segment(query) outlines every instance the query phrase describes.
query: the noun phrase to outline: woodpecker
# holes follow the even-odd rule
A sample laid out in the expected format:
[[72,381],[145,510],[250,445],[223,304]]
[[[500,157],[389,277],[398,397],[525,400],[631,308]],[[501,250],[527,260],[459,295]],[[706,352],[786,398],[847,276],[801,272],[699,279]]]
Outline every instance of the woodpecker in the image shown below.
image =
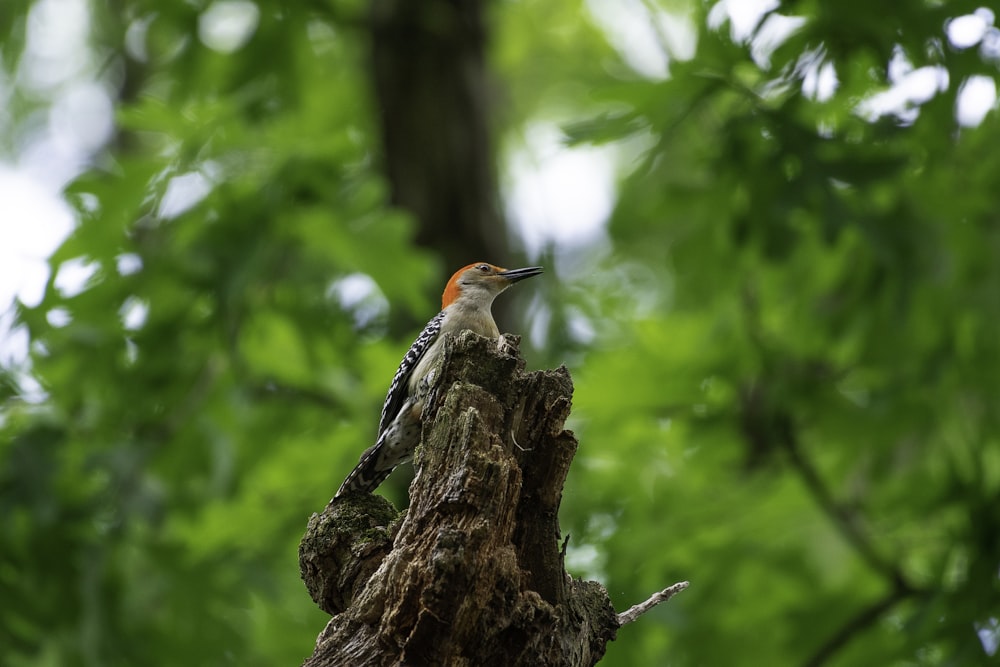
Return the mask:
[[384,403],[375,443],[362,454],[359,462],[341,485],[334,498],[353,492],[372,492],[396,466],[410,460],[420,440],[423,401],[427,386],[427,374],[442,354],[444,334],[470,330],[482,336],[499,339],[499,330],[492,316],[491,308],[494,298],[516,282],[538,275],[543,271],[542,267],[531,267],[509,270],[482,262],[466,265],[454,273],[442,293],[442,310],[428,322],[404,356],[393,378]]

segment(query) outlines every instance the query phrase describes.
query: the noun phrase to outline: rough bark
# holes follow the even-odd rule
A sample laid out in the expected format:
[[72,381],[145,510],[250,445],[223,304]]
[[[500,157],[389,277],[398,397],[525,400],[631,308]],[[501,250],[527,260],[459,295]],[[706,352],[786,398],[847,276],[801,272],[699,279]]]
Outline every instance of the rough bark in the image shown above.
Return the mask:
[[563,485],[578,442],[563,426],[571,408],[572,382],[566,369],[527,373],[517,350],[518,338],[503,336],[499,344],[467,332],[449,340],[425,409],[423,440],[415,461],[418,473],[410,489],[410,508],[399,514],[381,497],[365,495],[340,498],[312,517],[300,548],[301,573],[315,602],[333,616],[318,639],[314,654],[304,663],[310,667],[338,665],[593,665],[604,654],[606,643],[614,638],[620,623],[604,588],[598,583],[571,579],[565,572],[557,516]]

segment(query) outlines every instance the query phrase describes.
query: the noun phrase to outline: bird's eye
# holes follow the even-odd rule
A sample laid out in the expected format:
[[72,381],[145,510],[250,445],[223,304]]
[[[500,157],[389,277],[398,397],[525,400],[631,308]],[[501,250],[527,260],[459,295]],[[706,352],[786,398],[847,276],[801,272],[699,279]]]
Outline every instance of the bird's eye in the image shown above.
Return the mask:
[[486,264],[482,264],[477,267],[477,269],[483,273],[488,273],[492,270],[491,269],[490,265]]

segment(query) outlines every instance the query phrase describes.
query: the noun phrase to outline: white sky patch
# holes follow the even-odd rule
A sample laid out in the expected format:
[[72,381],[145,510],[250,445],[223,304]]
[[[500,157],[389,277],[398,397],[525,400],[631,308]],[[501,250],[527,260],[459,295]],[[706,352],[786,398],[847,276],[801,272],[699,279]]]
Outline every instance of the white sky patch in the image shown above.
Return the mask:
[[177,217],[197,204],[211,192],[213,185],[211,177],[211,168],[187,173],[171,178],[168,183],[164,195],[161,200],[157,210],[158,217],[169,219]]
[[897,46],[889,63],[887,72],[890,82],[896,83],[913,70],[913,65],[902,49]]
[[[15,297],[30,308],[41,303],[50,272],[47,260],[77,225],[76,215],[61,197],[61,189],[80,172],[92,152],[100,149],[113,132],[112,101],[104,87],[92,81],[92,62],[88,46],[90,24],[88,0],[37,0],[30,9],[27,22],[25,51],[14,74],[14,83],[22,89],[52,99],[43,123],[25,128],[4,127],[6,131],[23,131],[10,164],[0,164],[0,313],[9,313]],[[4,314],[0,326],[0,358],[9,363],[22,362],[27,356],[29,342],[24,328],[11,329],[9,318]],[[52,316],[57,323],[63,320],[58,313]]]
[[693,59],[697,50],[698,29],[691,16],[671,13],[661,10],[655,18],[664,44],[670,56],[676,60],[685,61]]
[[535,348],[542,349],[547,341],[552,319],[552,309],[540,305],[540,300],[532,299],[528,311],[528,321],[530,322],[529,339]]
[[50,90],[70,80],[80,78],[89,66],[88,59],[80,56],[88,51],[86,42],[89,30],[89,11],[86,0],[38,0],[30,10],[27,25],[27,42],[22,67],[19,73],[19,83],[33,90],[42,91]]
[[592,321],[579,309],[574,307],[568,307],[566,311],[567,324],[569,333],[573,340],[582,344],[589,344],[596,338],[597,333]]
[[947,90],[949,83],[949,73],[943,66],[925,66],[914,70],[912,64],[901,49],[897,48],[888,66],[888,76],[892,85],[886,90],[871,96],[858,105],[858,112],[866,119],[873,120],[885,115],[892,114],[907,122],[913,122],[919,114],[919,106],[933,98],[938,93]]
[[132,253],[126,253],[116,257],[116,268],[120,276],[126,276],[134,274],[140,271],[143,267],[142,259],[139,255]]
[[138,297],[130,296],[125,301],[119,311],[124,328],[131,331],[135,331],[141,328],[145,323],[147,319],[149,311],[149,307],[147,303]]
[[27,329],[23,325],[14,327],[14,313],[13,309],[0,313],[0,365],[7,366],[14,366],[21,362],[27,355],[29,341]]
[[955,48],[964,49],[974,46],[982,40],[988,29],[993,23],[995,17],[991,11],[985,8],[981,8],[972,14],[964,15],[951,20],[946,25],[945,31],[949,41]]
[[996,107],[997,97],[996,81],[993,77],[982,75],[974,75],[964,81],[957,95],[956,108],[956,119],[959,125],[966,127],[975,127],[981,124],[987,114]]
[[128,26],[125,33],[124,44],[124,48],[129,56],[138,61],[144,63],[148,62],[149,56],[146,41],[149,28],[156,14],[149,14],[149,15],[133,20]]
[[711,8],[708,17],[708,26],[714,30],[719,30],[728,19],[730,26],[730,38],[737,43],[744,43],[752,37],[765,14],[778,8],[780,4],[777,0],[721,0]]
[[[36,180],[7,166],[0,165],[0,363],[7,365],[19,363],[27,358],[29,342],[25,327],[13,327],[13,303],[16,298],[29,307],[35,307],[41,302],[50,273],[47,259],[73,229],[76,223],[73,212],[59,197]],[[25,379],[18,376],[23,388]]]
[[58,191],[79,175],[89,157],[78,150],[75,142],[56,141],[49,131],[27,146],[20,156],[17,167],[21,173],[54,191]]
[[525,144],[513,149],[506,162],[505,173],[505,204],[530,256],[536,256],[549,244],[587,244],[602,233],[615,201],[615,152],[613,148],[584,146],[570,148],[563,144],[561,131],[553,124],[537,124],[527,129]]
[[47,259],[73,229],[76,223],[73,212],[61,199],[42,184],[22,173],[0,164],[0,311],[8,310],[15,297],[33,308],[40,303],[49,274]]
[[695,54],[697,32],[689,17],[664,11],[640,0],[586,0],[586,6],[611,43],[629,65],[642,75],[656,80],[667,76],[669,59],[690,60]]
[[352,313],[356,327],[364,327],[388,312],[389,308],[388,302],[376,283],[369,275],[362,273],[352,273],[332,282],[327,291],[327,297],[335,300],[343,308]]
[[67,152],[90,153],[98,151],[112,136],[114,129],[112,99],[101,84],[93,82],[79,82],[68,86],[66,90],[56,98],[50,110],[50,118],[49,127],[52,139]]
[[709,11],[707,22],[710,29],[719,30],[728,21],[730,37],[735,43],[750,43],[751,56],[759,68],[766,70],[770,68],[770,57],[777,48],[806,23],[806,18],[780,14],[774,11],[780,7],[778,0],[720,0]]
[[591,580],[603,581],[607,580],[605,569],[606,563],[606,556],[594,545],[589,543],[577,545],[568,543],[565,553],[565,566],[567,570],[575,574]]
[[259,19],[259,9],[255,3],[244,0],[221,0],[212,4],[199,18],[198,31],[200,40],[209,48],[222,53],[232,53],[238,50],[251,38],[257,27]]
[[835,66],[831,61],[820,58],[815,58],[805,66],[802,87],[805,95],[820,102],[828,101],[834,94],[839,84]]
[[985,622],[975,624],[976,631],[985,652],[990,656],[996,655],[1000,646],[1000,620],[996,617],[991,617]]
[[984,60],[992,61],[995,63],[1000,62],[1000,28],[994,27],[990,27],[986,32],[980,44],[980,53]]
[[85,290],[88,282],[99,267],[99,263],[80,258],[74,258],[63,262],[60,266],[54,282],[56,288],[64,298],[72,298]]
[[770,13],[753,36],[751,43],[751,56],[759,68],[766,70],[770,68],[770,58],[774,51],[806,23],[806,18],[787,16],[776,13]]
[[[27,127],[3,129],[23,132],[8,165],[0,164],[0,312],[9,312],[15,298],[32,308],[41,302],[50,273],[47,259],[71,232],[77,223],[76,215],[61,197],[60,192],[67,182],[76,176],[88,158],[87,153],[97,149],[110,136],[112,103],[104,89],[88,81],[92,65],[87,44],[90,24],[87,0],[37,0],[28,14],[25,50],[14,76],[16,86],[52,100],[47,116],[38,116],[46,122]],[[0,357],[11,364],[27,359],[29,341],[23,328],[11,329],[9,324],[0,327]]]
[[49,310],[46,314],[46,319],[50,325],[56,328],[62,328],[69,324],[72,320],[72,315],[66,308],[60,307]]

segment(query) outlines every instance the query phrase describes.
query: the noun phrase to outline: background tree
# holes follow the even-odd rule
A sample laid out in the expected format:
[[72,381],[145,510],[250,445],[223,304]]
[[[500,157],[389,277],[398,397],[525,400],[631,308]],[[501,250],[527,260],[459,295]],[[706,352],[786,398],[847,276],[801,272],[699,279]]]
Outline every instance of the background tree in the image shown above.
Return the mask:
[[[1000,622],[1000,446],[997,429],[1000,157],[995,105],[1000,36],[993,11],[965,2],[912,4],[892,13],[873,3],[776,3],[748,20],[744,3],[518,3],[492,4],[463,23],[444,1],[415,25],[432,34],[473,25],[459,44],[469,68],[434,68],[448,56],[414,62],[429,86],[402,89],[383,31],[402,4],[37,0],[7,3],[1,15],[4,153],[23,164],[38,141],[61,123],[90,132],[82,165],[49,162],[72,177],[64,192],[80,223],[50,259],[51,275],[42,299],[17,306],[17,323],[30,338],[30,359],[5,361],[0,448],[0,661],[6,664],[285,664],[304,659],[325,620],[299,583],[294,551],[308,515],[321,507],[370,439],[387,380],[419,322],[435,311],[438,285],[459,260],[431,227],[442,215],[484,251],[521,246],[516,228],[487,237],[500,218],[490,197],[495,173],[507,192],[518,152],[555,124],[571,147],[606,146],[617,158],[617,195],[605,234],[594,244],[549,247],[543,300],[514,307],[532,322],[503,318],[504,329],[528,332],[530,365],[569,364],[576,380],[573,427],[582,445],[567,482],[561,524],[570,534],[569,569],[604,582],[619,609],[672,581],[690,579],[691,590],[620,631],[602,664],[982,665],[996,659]],[[477,188],[466,207],[415,206],[397,181],[420,162],[411,145],[395,173],[388,121],[408,141],[404,97],[430,91],[436,72],[466,74],[472,98],[432,93],[410,120],[433,124],[435,100],[449,125],[469,121],[466,157],[478,170],[464,173],[446,158],[413,196],[469,194],[452,179],[464,176]],[[86,44],[66,73],[40,67],[57,47],[39,26],[54,15],[84,17]],[[79,99],[106,99],[114,105],[115,133],[102,140],[100,115],[80,113]],[[620,32],[631,25],[656,48]],[[385,492],[405,503],[399,480]]]

